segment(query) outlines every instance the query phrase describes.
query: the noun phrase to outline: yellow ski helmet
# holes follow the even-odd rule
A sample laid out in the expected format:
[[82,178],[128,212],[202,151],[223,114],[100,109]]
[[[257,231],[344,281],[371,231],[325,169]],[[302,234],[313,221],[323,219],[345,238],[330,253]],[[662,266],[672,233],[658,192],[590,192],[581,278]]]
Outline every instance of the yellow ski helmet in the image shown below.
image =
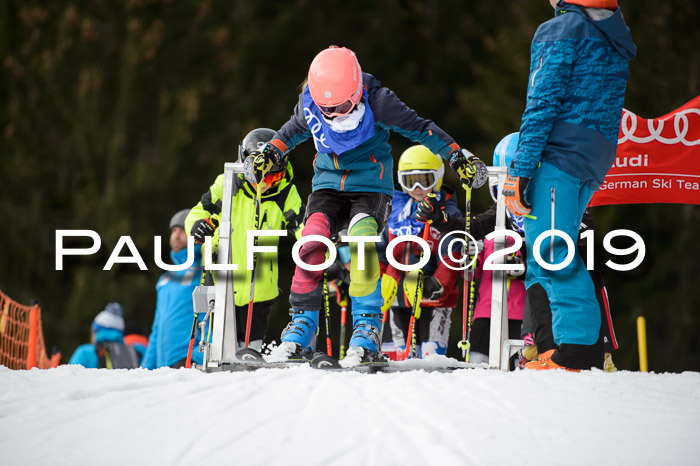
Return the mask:
[[424,189],[432,189],[436,192],[440,192],[444,174],[444,165],[441,157],[433,153],[426,147],[422,145],[417,145],[409,148],[401,154],[398,164],[398,181],[404,192],[408,192],[413,190],[418,186]]

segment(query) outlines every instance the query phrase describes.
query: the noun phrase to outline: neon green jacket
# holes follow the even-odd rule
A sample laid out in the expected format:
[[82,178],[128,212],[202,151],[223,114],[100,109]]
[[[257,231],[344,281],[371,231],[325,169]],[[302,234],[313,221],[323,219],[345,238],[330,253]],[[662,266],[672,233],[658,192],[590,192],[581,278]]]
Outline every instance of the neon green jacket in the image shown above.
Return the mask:
[[[252,271],[247,270],[247,231],[258,229],[255,223],[255,189],[240,175],[234,179],[239,189],[232,202],[231,222],[232,262],[238,265],[238,270],[233,272],[235,296],[235,305],[241,306],[249,303]],[[292,183],[293,175],[291,164],[288,164],[287,175],[280,185],[262,195],[260,215],[260,230],[288,230],[288,235],[294,235],[298,240],[301,236],[303,213],[303,204],[296,188]],[[279,295],[278,282],[278,253],[257,253],[257,271],[254,295],[254,302],[267,301],[275,298]],[[213,217],[219,219],[221,213],[224,181],[224,175],[220,174],[196,206],[192,208],[185,221],[185,231],[191,236],[192,225],[198,220]],[[277,246],[280,238],[276,236],[269,237],[259,236],[258,246]],[[217,229],[212,239],[213,251],[218,250],[219,230]],[[202,263],[204,264],[204,246],[202,246]]]

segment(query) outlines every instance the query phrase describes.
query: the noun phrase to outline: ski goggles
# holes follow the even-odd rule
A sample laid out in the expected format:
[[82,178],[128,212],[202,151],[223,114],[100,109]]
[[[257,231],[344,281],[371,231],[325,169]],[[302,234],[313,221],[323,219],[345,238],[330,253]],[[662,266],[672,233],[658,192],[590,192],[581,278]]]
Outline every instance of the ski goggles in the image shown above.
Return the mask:
[[356,103],[353,99],[349,99],[344,102],[340,104],[333,106],[317,106],[320,110],[325,116],[329,117],[343,116],[349,114],[355,107]]
[[419,187],[425,190],[430,190],[436,187],[437,184],[444,172],[444,167],[439,171],[432,170],[428,171],[423,171],[417,170],[401,172],[398,173],[398,181],[402,188],[407,191],[412,191]]
[[[273,188],[281,183],[285,176],[287,171],[279,171],[281,172],[269,173],[265,177],[263,181],[265,185],[269,188]],[[255,188],[257,188],[257,183],[250,183]]]

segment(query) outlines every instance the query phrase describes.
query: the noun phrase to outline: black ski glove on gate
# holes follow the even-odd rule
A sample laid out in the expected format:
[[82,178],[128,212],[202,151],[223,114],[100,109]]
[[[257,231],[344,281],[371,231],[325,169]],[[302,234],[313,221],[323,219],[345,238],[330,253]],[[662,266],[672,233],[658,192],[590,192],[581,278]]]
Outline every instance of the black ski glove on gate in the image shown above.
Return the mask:
[[262,148],[251,153],[244,161],[244,173],[247,180],[252,183],[259,183],[263,181],[265,175],[282,161],[284,155],[277,147],[270,143],[266,143]]
[[440,282],[434,276],[429,276],[424,279],[423,294],[422,299],[433,300],[439,299],[443,295],[444,289]]
[[219,224],[218,219],[211,217],[213,218],[202,219],[198,220],[192,225],[191,234],[194,238],[195,242],[199,244],[204,244],[206,236],[213,236],[214,233]]
[[458,174],[463,185],[470,187],[478,188],[485,184],[488,178],[487,166],[477,157],[465,149],[459,149],[450,153],[447,158],[450,169]]

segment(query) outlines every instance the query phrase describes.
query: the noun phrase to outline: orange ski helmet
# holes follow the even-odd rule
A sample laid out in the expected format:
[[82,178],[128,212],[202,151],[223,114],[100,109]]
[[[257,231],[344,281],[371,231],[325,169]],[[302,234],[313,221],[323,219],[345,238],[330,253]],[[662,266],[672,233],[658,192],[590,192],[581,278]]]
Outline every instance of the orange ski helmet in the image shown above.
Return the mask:
[[361,100],[362,96],[363,84],[361,68],[354,52],[344,47],[331,46],[317,54],[310,66],[308,74],[308,84],[310,93],[314,102],[327,117],[341,116],[350,113]]
[[585,7],[589,7],[606,9],[614,11],[618,8],[618,0],[566,0],[567,3],[578,5]]

